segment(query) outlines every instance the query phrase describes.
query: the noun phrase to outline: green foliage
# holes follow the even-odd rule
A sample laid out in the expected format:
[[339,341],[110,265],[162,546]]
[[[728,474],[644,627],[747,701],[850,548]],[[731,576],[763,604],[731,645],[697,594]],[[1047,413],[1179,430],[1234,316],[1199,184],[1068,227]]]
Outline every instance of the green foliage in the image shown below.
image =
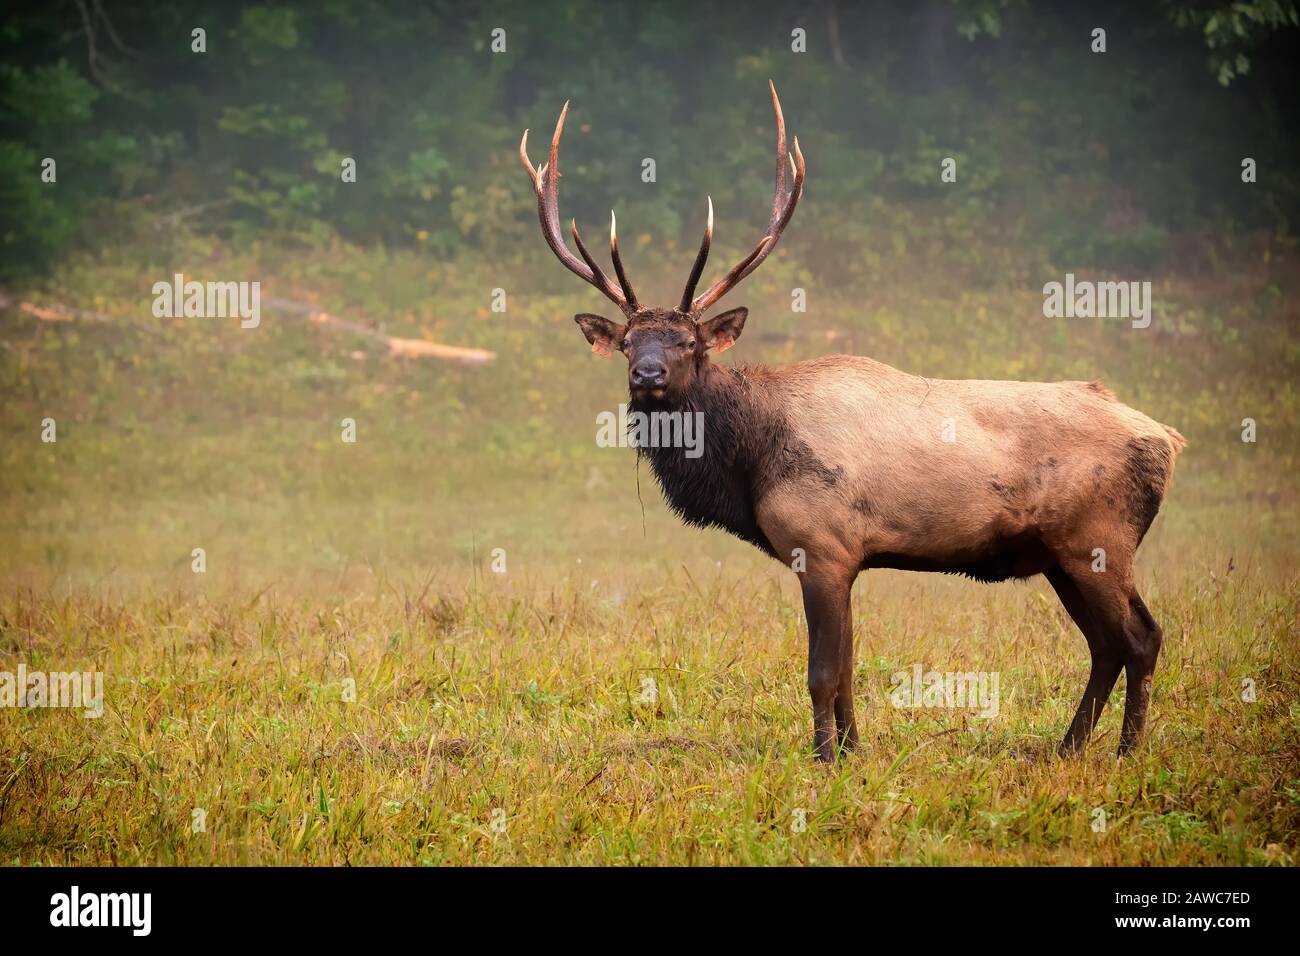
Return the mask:
[[[1295,31],[1296,3],[1284,1],[1180,3],[1143,11],[1117,1],[1088,12],[1035,5],[1020,0],[939,0],[874,8],[827,2],[797,14],[811,41],[807,54],[790,53],[787,8],[762,0],[745,16],[680,3],[511,2],[485,10],[460,2],[412,5],[346,0],[208,6],[183,0],[164,9],[97,11],[88,38],[73,4],[14,17],[0,37],[0,199],[4,200],[0,280],[40,274],[75,246],[96,247],[108,225],[139,214],[165,224],[176,217],[239,242],[399,244],[446,256],[517,257],[535,213],[514,152],[522,128],[531,126],[536,157],[564,100],[573,104],[565,148],[564,213],[593,229],[617,204],[639,262],[680,263],[695,241],[706,193],[718,208],[720,254],[746,248],[770,203],[771,131],[763,90],[774,77],[810,164],[807,203],[818,211],[820,236],[854,236],[850,249],[833,249],[810,230],[793,230],[786,247],[820,274],[869,283],[884,276],[899,255],[931,255],[978,278],[991,248],[1007,259],[1076,266],[1158,261],[1167,251],[1166,236],[1194,229],[1292,229],[1299,188],[1289,130],[1277,120],[1286,49],[1277,42]],[[1268,174],[1244,192],[1233,172],[1247,146]],[[1110,53],[1093,56],[1086,41],[1090,27],[1104,19],[1112,37]],[[58,187],[42,187],[36,163],[47,155],[60,160]],[[207,53],[191,52],[188,33],[197,23],[207,31]],[[956,159],[958,183],[939,183],[939,163]],[[639,179],[644,158],[656,159],[657,183]],[[491,32],[507,30],[507,52],[490,51]],[[356,161],[357,182],[340,181],[345,158]]]
[[0,281],[45,265],[66,246],[86,212],[93,193],[79,177],[102,170],[103,150],[98,156],[83,154],[79,162],[64,162],[61,181],[56,185],[41,180],[42,162],[46,157],[64,157],[88,122],[98,94],[94,87],[63,59],[25,69],[11,64],[0,65],[0,127],[7,135],[0,139],[0,207],[4,217],[0,226]]
[[1300,6],[1293,0],[1214,0],[1206,2],[1187,2],[1169,3],[1169,18],[1180,28],[1199,31],[1209,52],[1209,66],[1221,85],[1228,86],[1235,78],[1244,77],[1250,72],[1250,53],[1274,32],[1300,26]]

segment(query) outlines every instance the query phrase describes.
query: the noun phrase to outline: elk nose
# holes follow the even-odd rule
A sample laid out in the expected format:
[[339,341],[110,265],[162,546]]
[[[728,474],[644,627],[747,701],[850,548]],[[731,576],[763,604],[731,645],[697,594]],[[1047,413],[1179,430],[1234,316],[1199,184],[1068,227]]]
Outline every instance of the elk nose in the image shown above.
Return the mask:
[[644,388],[658,388],[666,384],[667,376],[667,367],[661,362],[654,359],[647,359],[637,363],[632,370],[632,382],[634,386]]

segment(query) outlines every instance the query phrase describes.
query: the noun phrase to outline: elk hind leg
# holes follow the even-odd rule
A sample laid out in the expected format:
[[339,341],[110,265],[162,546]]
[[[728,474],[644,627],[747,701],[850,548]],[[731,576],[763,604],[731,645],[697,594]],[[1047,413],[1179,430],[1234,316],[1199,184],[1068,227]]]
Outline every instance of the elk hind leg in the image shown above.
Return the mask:
[[839,747],[845,754],[858,746],[858,731],[856,725],[853,696],[853,676],[854,664],[851,589],[845,594],[843,611],[839,678],[834,707]]
[[1122,667],[1126,675],[1126,697],[1119,752],[1121,756],[1131,752],[1141,738],[1149,705],[1152,677],[1162,641],[1162,633],[1137,591],[1132,579],[1131,568],[1126,563],[1095,574],[1088,565],[1055,571],[1048,575],[1065,605],[1088,639],[1093,658],[1093,665],[1085,695],[1075,719],[1060,748],[1063,753],[1075,752],[1085,744]]
[[1123,666],[1119,649],[1114,646],[1092,612],[1091,608],[1081,589],[1069,574],[1058,567],[1045,573],[1065,608],[1088,642],[1091,658],[1091,669],[1085,690],[1069,728],[1057,752],[1064,756],[1079,752],[1087,743]]
[[1129,613],[1126,620],[1124,634],[1126,685],[1126,698],[1119,750],[1120,757],[1130,753],[1142,739],[1150,700],[1154,669],[1163,640],[1162,630],[1135,589],[1129,597],[1128,605]]

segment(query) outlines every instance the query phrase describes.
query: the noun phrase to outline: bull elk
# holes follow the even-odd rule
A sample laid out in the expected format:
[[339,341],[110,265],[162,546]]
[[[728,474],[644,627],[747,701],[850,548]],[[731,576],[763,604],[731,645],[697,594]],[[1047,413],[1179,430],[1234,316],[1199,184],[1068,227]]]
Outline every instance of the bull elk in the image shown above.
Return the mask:
[[[1135,587],[1133,558],[1169,487],[1183,436],[1122,403],[1099,382],[1031,382],[924,379],[864,357],[830,356],[782,367],[717,365],[709,357],[735,345],[748,317],[744,306],[705,318],[705,313],[770,255],[795,211],[805,184],[805,163],[796,137],[791,153],[775,85],[770,84],[776,124],[775,196],[766,235],[724,275],[697,296],[713,236],[712,202],[702,243],[676,308],[642,306],[626,274],[611,213],[610,250],[616,283],[598,265],[572,222],[576,257],[562,238],[558,208],[559,150],[568,104],[561,111],[544,165],[532,167],[524,131],[519,154],[533,184],[543,236],[562,264],[615,303],[625,323],[583,312],[574,318],[595,353],[627,356],[632,411],[703,413],[703,453],[689,458],[677,447],[641,447],[672,509],[689,525],[723,528],[786,564],[802,553],[801,587],[809,633],[807,683],[812,702],[815,756],[824,762],[856,746],[850,589],[863,569],[884,568],[963,574],[985,583],[1044,574],[1090,647],[1091,669],[1083,698],[1058,750],[1065,755],[1083,748],[1123,668],[1127,687],[1119,752],[1129,753],[1142,736],[1162,633]],[[1105,550],[1105,572],[1093,572],[1098,548]]]

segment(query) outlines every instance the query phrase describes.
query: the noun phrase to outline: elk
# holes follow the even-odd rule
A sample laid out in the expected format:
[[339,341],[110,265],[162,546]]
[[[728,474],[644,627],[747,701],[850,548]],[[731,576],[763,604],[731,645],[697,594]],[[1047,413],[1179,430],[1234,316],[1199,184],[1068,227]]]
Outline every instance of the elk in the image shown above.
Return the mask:
[[[616,283],[597,264],[572,221],[576,257],[561,236],[558,207],[559,147],[569,104],[559,113],[546,162],[536,169],[528,159],[526,129],[518,151],[535,190],[542,235],[562,264],[615,303],[625,322],[583,312],[574,318],[594,352],[607,357],[618,349],[627,357],[631,410],[703,412],[703,453],[690,458],[674,447],[641,448],[672,510],[689,525],[722,528],[790,566],[802,555],[799,577],[808,628],[807,684],[812,703],[815,757],[828,762],[858,745],[853,698],[852,587],[861,570],[879,568],[954,573],[987,583],[1045,575],[1091,650],[1091,669],[1081,702],[1057,751],[1067,756],[1083,749],[1122,669],[1127,677],[1119,753],[1130,753],[1142,736],[1162,632],[1135,587],[1134,556],[1171,483],[1175,456],[1186,444],[1180,433],[1123,404],[1099,382],[1031,382],[933,379],[916,376],[865,357],[834,355],[781,367],[716,365],[709,356],[734,346],[749,314],[743,306],[705,318],[705,313],[772,254],[804,191],[805,162],[796,137],[790,153],[776,87],[769,83],[776,124],[775,196],[766,233],[753,249],[697,296],[714,233],[711,198],[703,240],[676,308],[642,306],[626,274],[611,212],[610,251]],[[1093,570],[1104,551],[1104,572]]]

